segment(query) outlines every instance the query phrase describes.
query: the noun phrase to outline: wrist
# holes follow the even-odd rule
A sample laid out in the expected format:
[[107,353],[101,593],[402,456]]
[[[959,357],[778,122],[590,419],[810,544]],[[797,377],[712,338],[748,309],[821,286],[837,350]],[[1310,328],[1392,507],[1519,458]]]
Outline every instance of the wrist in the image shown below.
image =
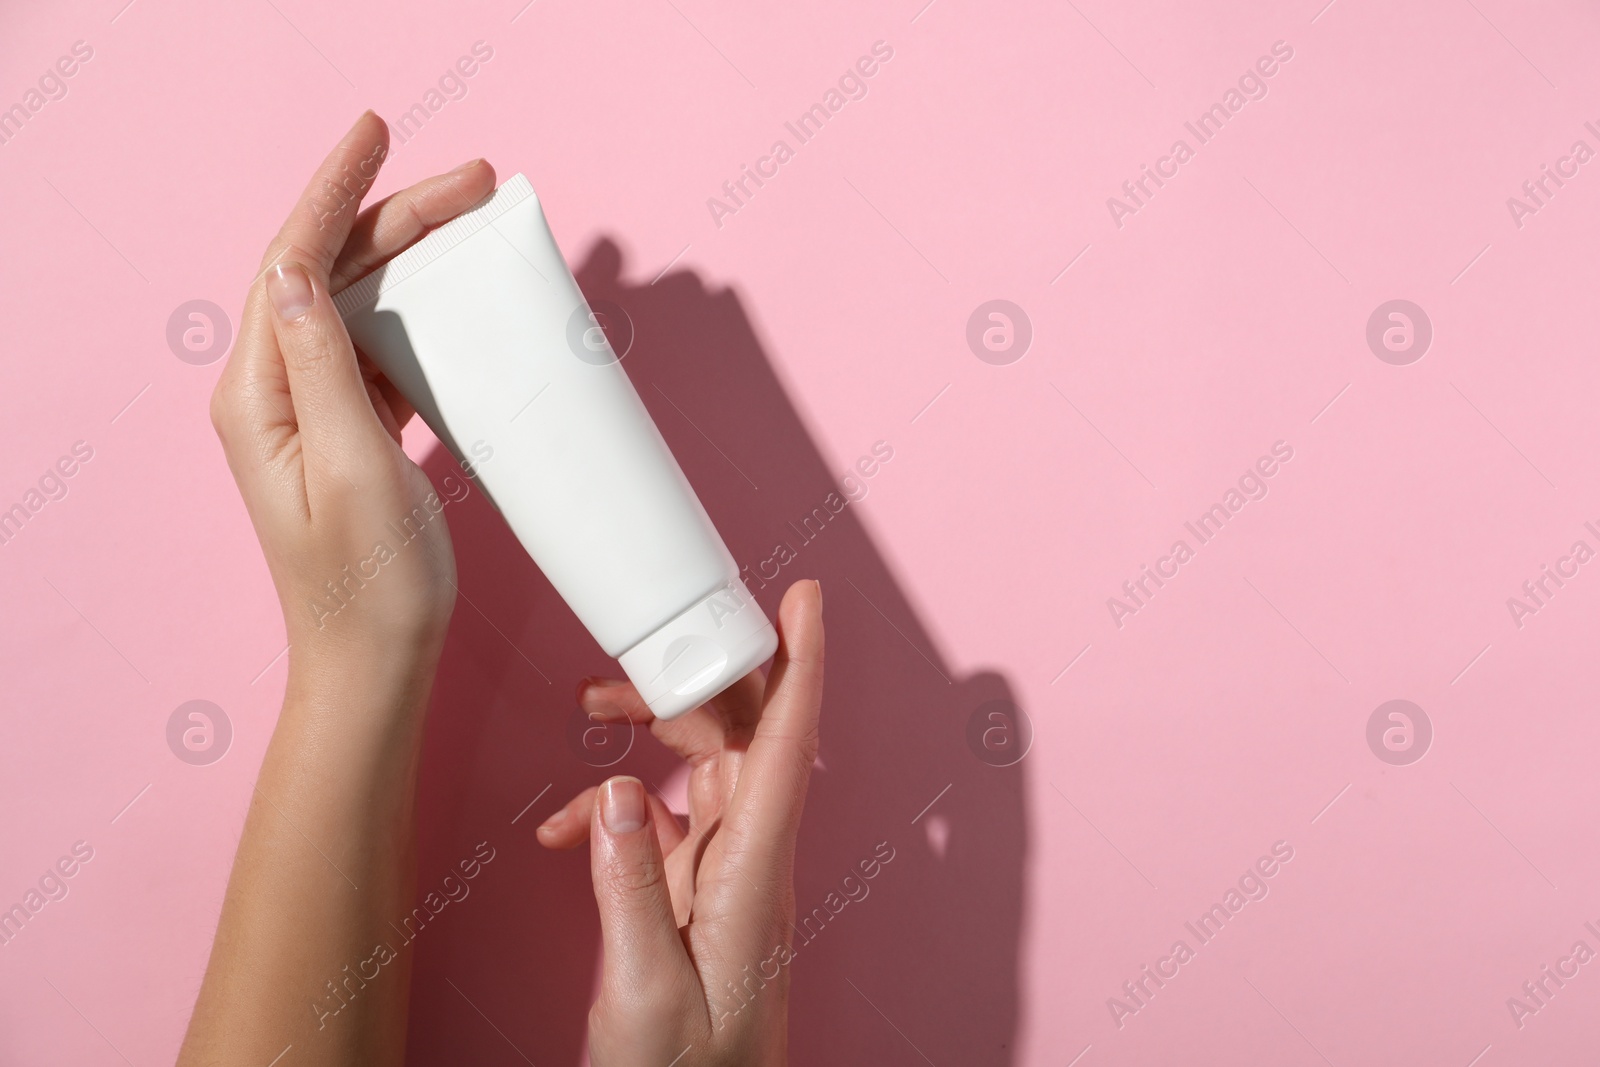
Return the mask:
[[289,677],[285,692],[284,713],[342,723],[421,724],[426,711],[443,641],[397,642],[350,640],[328,640],[323,634],[312,638],[291,641],[289,656]]

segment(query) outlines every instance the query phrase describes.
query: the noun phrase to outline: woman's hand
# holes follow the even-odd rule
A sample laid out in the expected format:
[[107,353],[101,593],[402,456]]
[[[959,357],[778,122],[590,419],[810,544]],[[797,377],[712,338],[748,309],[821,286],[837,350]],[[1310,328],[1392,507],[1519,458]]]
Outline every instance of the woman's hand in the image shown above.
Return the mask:
[[280,599],[288,630],[292,673],[348,670],[368,664],[399,678],[408,659],[437,660],[456,594],[454,558],[440,500],[426,476],[400,449],[400,430],[414,412],[390,384],[357,354],[330,297],[425,235],[427,231],[481,202],[494,189],[494,171],[480,159],[410,188],[355,214],[387,151],[383,120],[368,111],[324,163],[266,253],[246,301],[238,341],[212,396],[211,417],[256,530]]
[[578,697],[590,717],[648,723],[655,736],[689,762],[689,824],[686,830],[660,799],[634,778],[618,777],[581,793],[538,829],[547,847],[572,848],[588,839],[604,944],[601,991],[589,1019],[590,1061],[599,1067],[702,1067],[728,1065],[771,1067],[786,1061],[787,999],[795,903],[792,876],[796,837],[811,767],[818,751],[823,662],[820,585],[806,580],[789,588],[779,609],[780,647],[767,680],[756,670],[707,704],[671,721],[656,720],[630,683],[586,681]]
[[179,1064],[399,1064],[404,1058],[410,952],[395,947],[394,921],[414,905],[416,777],[428,697],[455,595],[453,557],[441,505],[424,473],[400,450],[399,432],[412,410],[356,353],[330,297],[492,191],[494,172],[480,160],[421,183],[356,214],[387,149],[387,128],[368,111],[325,159],[267,252],[247,297],[237,343],[212,397],[211,416],[255,528],[280,599],[291,645],[288,688],[252,797],[209,962]]

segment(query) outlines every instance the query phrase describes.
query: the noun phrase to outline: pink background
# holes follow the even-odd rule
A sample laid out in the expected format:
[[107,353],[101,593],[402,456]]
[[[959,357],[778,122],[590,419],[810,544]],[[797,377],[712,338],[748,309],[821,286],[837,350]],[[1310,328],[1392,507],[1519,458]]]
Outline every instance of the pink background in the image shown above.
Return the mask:
[[[877,440],[894,449],[867,492],[758,595],[769,611],[787,580],[816,575],[826,590],[831,664],[821,763],[807,811],[797,893],[807,911],[882,840],[897,858],[795,961],[794,1059],[807,1064],[1580,1064],[1600,1040],[1600,963],[1590,963],[1519,1026],[1506,1002],[1600,926],[1595,628],[1600,566],[1590,562],[1519,628],[1506,602],[1599,522],[1593,291],[1600,162],[1590,162],[1519,228],[1505,202],[1600,121],[1599,14],[1574,0],[1414,2],[975,4],[965,0],[743,6],[706,0],[360,5],[102,0],[5,7],[0,108],[16,103],[80,39],[94,56],[0,151],[7,234],[0,283],[9,386],[0,397],[0,508],[16,503],[80,439],[94,455],[1,551],[0,907],[10,907],[80,839],[95,855],[0,953],[0,1062],[23,1064],[170,1063],[198,986],[235,842],[284,683],[284,632],[265,568],[205,413],[220,363],[180,362],[164,338],[174,308],[204,298],[236,315],[259,255],[314,166],[364,106],[394,119],[480,40],[494,57],[392,157],[379,194],[477,155],[532,179],[585,291],[626,307],[639,335],[626,365],[740,561],[759,562]],[[498,857],[417,943],[411,1042],[414,1063],[578,1063],[598,944],[584,856],[542,852],[532,830],[566,795],[604,776],[568,747],[572,684],[608,663],[477,496],[450,513],[464,590],[429,726],[420,881],[427,888],[484,839]],[[1119,229],[1105,202],[1176,139],[1278,40],[1294,49],[1267,87]],[[1276,443],[1294,448],[1268,487],[1119,629],[1106,605]],[[714,222],[708,201],[881,40],[894,58],[736,214]],[[1369,314],[1392,298],[1419,303],[1434,326],[1433,346],[1410,366],[1380,362],[1364,339]],[[967,747],[968,720],[991,699],[1022,707],[1036,734],[1020,764],[994,768]],[[235,733],[223,759],[194,767],[168,750],[168,716],[194,698],[219,704]],[[996,297],[1024,308],[1034,340],[1009,366],[980,361],[964,340],[969,314]],[[1392,766],[1367,746],[1368,716],[1392,698],[1419,704],[1434,728],[1424,759]],[[1205,946],[1185,929],[1280,840],[1294,858]],[[1181,938],[1196,956],[1119,1027],[1107,1002]],[[671,788],[672,763],[645,737],[617,767]],[[407,445],[437,478],[453,466],[415,426]]]

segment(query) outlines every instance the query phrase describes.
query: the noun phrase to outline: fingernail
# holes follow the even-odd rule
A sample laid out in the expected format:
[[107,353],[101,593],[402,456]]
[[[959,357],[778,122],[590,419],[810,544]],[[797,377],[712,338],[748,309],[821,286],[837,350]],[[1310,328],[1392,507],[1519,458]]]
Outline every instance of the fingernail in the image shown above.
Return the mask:
[[620,684],[613,680],[590,676],[580,680],[576,688],[576,700],[579,706],[587,708],[591,705],[605,712],[607,716],[623,720],[628,718],[627,713],[617,704],[599,699],[607,690]]
[[605,785],[601,808],[602,818],[607,829],[614,833],[629,833],[642,829],[645,819],[645,797],[642,784],[635,778],[620,777],[609,780]]
[[466,171],[484,162],[483,158],[479,157],[461,164],[454,168],[448,173],[452,175]]
[[309,310],[315,299],[315,293],[311,282],[304,270],[293,264],[285,265],[279,264],[270,271],[267,278],[267,289],[270,301],[277,315],[285,321],[292,321],[299,318]]
[[577,692],[580,702],[588,690],[605,690],[616,687],[622,683],[614,679],[595,676],[585,676],[579,683]]
[[819,614],[821,613],[822,607],[822,593],[820,584],[820,580],[813,579],[817,593]]

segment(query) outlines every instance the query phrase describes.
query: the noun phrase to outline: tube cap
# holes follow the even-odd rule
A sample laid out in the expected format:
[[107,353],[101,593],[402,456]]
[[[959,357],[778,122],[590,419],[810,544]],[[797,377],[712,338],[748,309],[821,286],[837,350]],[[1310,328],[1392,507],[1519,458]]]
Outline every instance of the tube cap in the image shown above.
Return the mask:
[[777,633],[742,581],[734,577],[619,656],[620,665],[658,719],[671,719],[706,702],[772,656],[777,648]]

